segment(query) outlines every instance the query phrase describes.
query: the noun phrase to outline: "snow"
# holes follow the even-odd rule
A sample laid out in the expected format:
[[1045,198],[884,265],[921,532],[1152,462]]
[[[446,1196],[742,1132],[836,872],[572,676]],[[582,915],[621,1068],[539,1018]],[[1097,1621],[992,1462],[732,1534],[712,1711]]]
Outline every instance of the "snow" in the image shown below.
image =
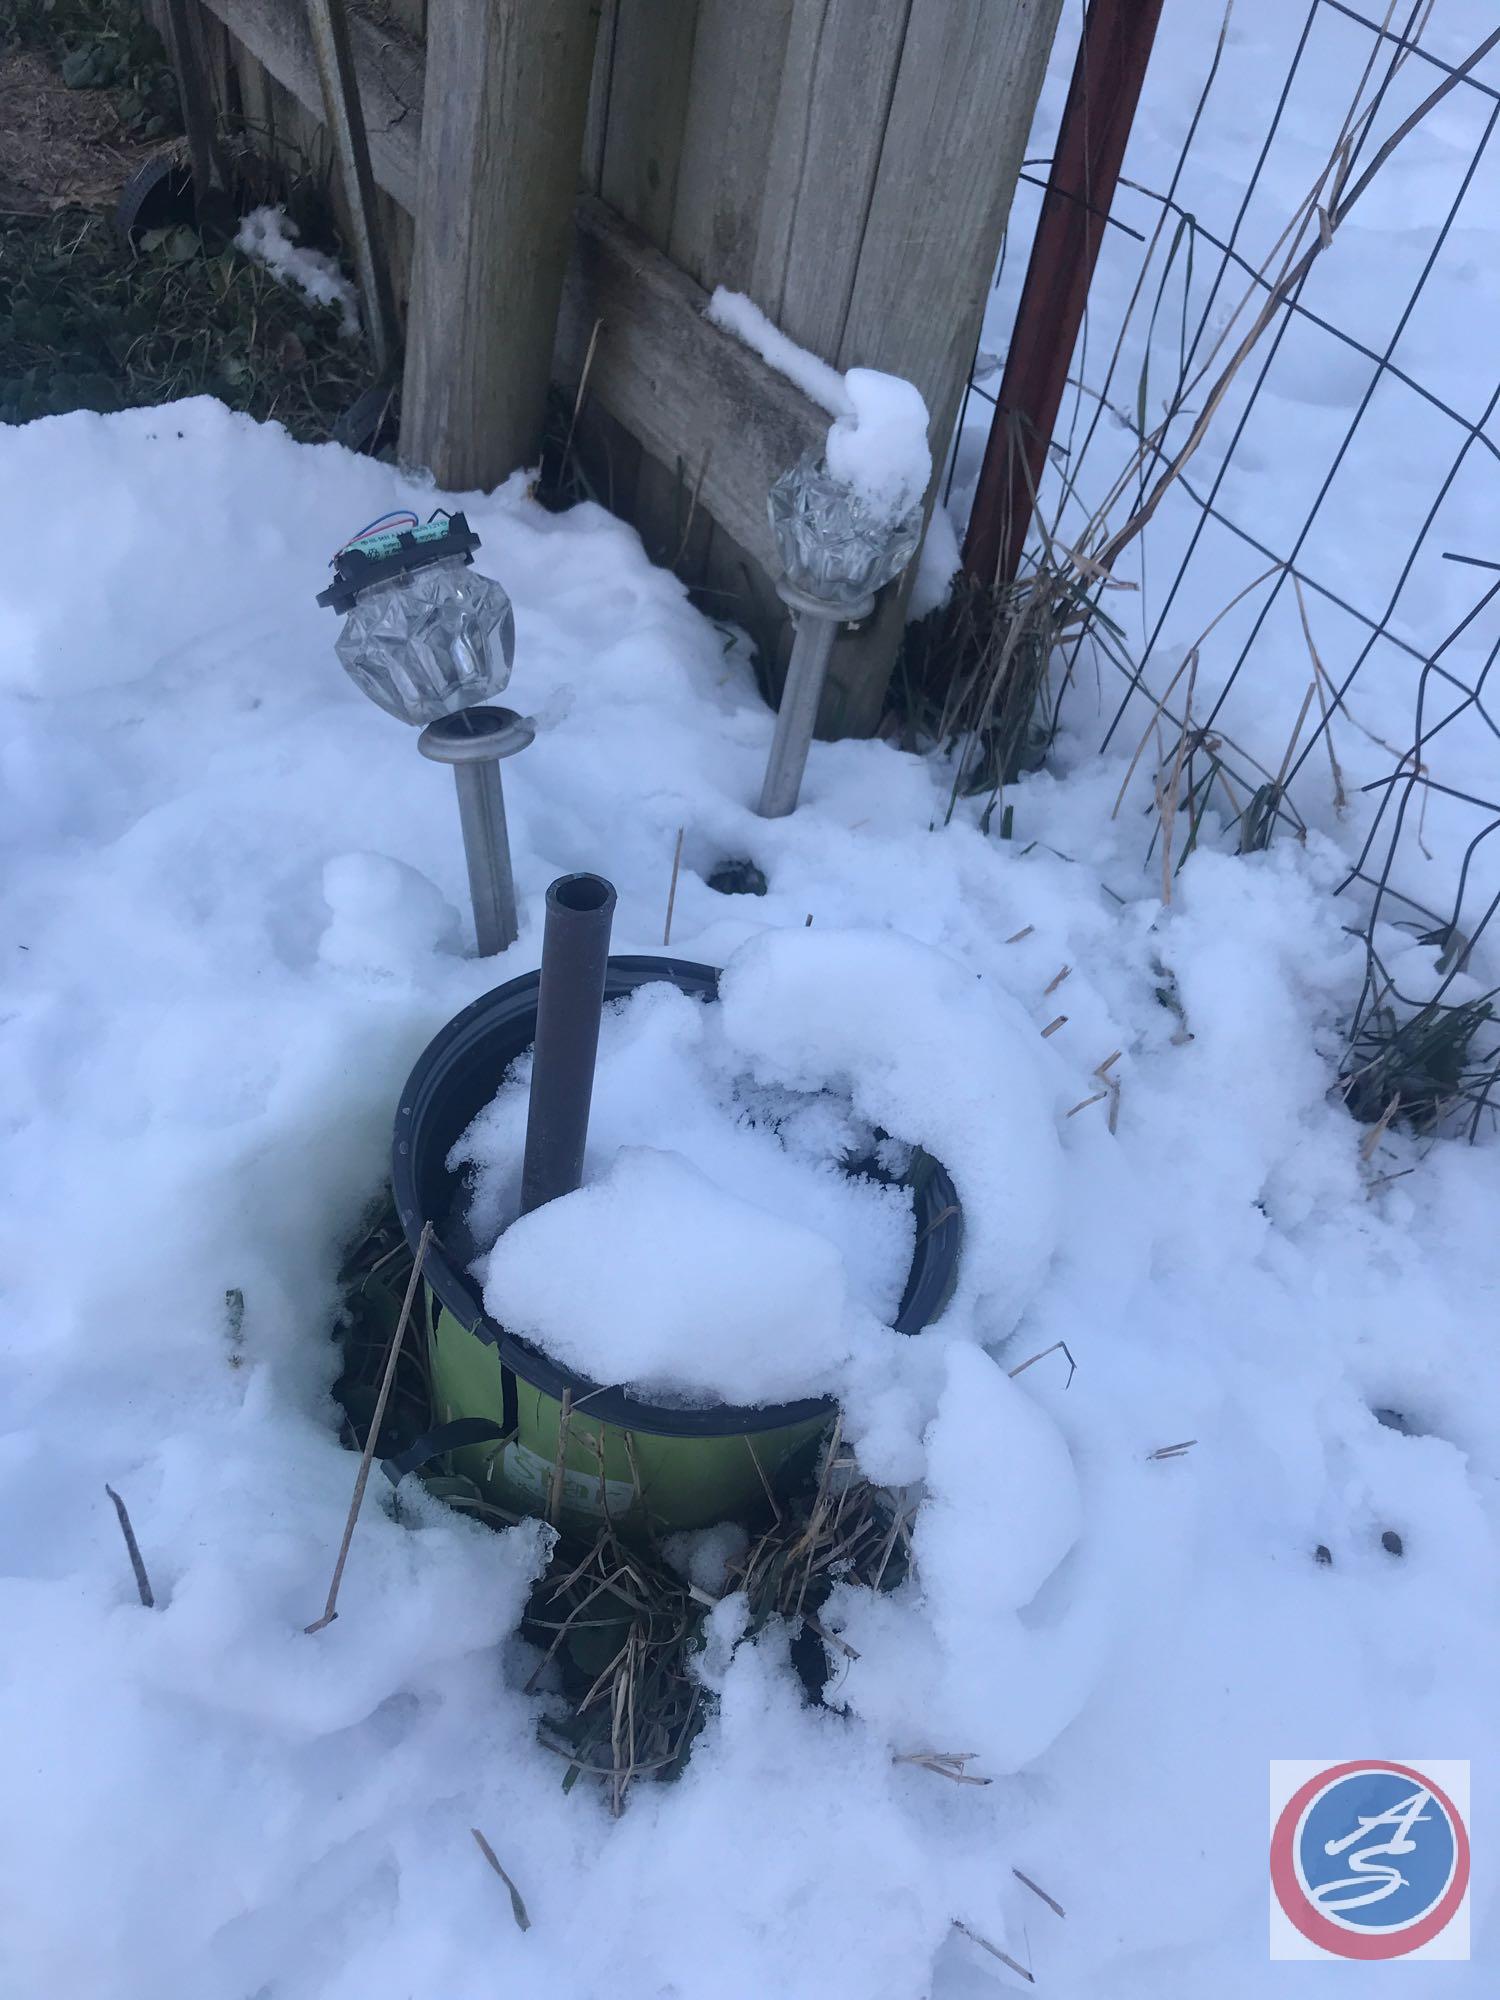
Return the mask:
[[942,608],[948,601],[961,561],[960,543],[947,506],[934,504],[917,557],[917,568],[908,603],[908,620],[919,620]]
[[1040,1285],[1059,1236],[1060,1163],[1044,1049],[1025,1013],[947,956],[892,932],[800,927],[757,936],[727,958],[717,1006],[705,1006],[661,983],[611,1010],[604,1027],[584,1187],[499,1230],[515,1213],[530,1075],[523,1062],[453,1151],[450,1164],[476,1168],[469,1229],[481,1246],[498,1240],[483,1265],[486,1304],[495,1317],[592,1379],[693,1399],[757,1404],[832,1393],[850,1410],[849,1434],[872,1476],[900,1484],[920,1474],[922,1417],[938,1397],[945,1342],[890,1337],[914,1243],[909,1195],[842,1172],[837,1161],[874,1152],[876,1131],[903,1147],[922,1146],[948,1168],[963,1208],[992,1222],[968,1239],[952,1304],[938,1324],[946,1338],[1002,1335]]
[[1057,1427],[1026,1393],[971,1346],[948,1349],[946,1375],[927,1440],[924,1499],[913,1541],[922,1588],[921,1605],[878,1599],[846,1586],[832,1611],[832,1622],[857,1652],[838,1691],[848,1712],[878,1724],[895,1741],[965,1748],[986,1774],[1016,1771],[1044,1751],[1076,1716],[1093,1687],[1099,1648],[1087,1631],[1089,1604],[1027,1620],[1025,1613],[1080,1537],[1084,1511],[1067,1444]]
[[590,1379],[624,1384],[656,1400],[758,1404],[823,1393],[835,1385],[851,1344],[849,1297],[842,1261],[827,1237],[727,1193],[677,1154],[629,1146],[620,1150],[605,1176],[522,1217],[501,1237],[487,1263],[485,1303],[492,1316]]
[[[845,1172],[843,1163],[879,1158],[881,1149],[871,1126],[827,1090],[788,1092],[759,1085],[728,1037],[728,1009],[696,1001],[665,981],[649,985],[605,1010],[584,1165],[585,1182],[602,1181],[623,1150],[647,1147],[685,1163],[735,1203],[808,1228],[833,1247],[852,1301],[885,1320],[894,1318],[909,1272],[914,1232],[911,1198],[905,1190]],[[516,1064],[498,1093],[451,1152],[449,1165],[468,1170],[471,1190],[468,1224],[473,1243],[486,1252],[517,1213],[531,1074],[529,1055]],[[624,1379],[620,1359],[605,1344],[579,1363],[598,1380]],[[696,1250],[690,1230],[673,1253],[679,1262],[702,1258],[711,1284],[712,1248]],[[776,1400],[784,1393],[773,1380],[778,1350],[765,1352],[766,1382],[751,1400]],[[584,1202],[571,1208],[585,1243],[599,1216]],[[500,1284],[516,1245],[512,1230],[493,1269]],[[701,1332],[688,1315],[680,1336],[693,1350],[701,1344]],[[657,1358],[664,1366],[672,1355],[669,1341]],[[692,1353],[683,1359],[701,1368],[704,1359]]]
[[458,951],[461,925],[458,911],[431,882],[409,866],[389,856],[373,853],[353,853],[332,858],[324,865],[321,890],[331,917],[317,944],[321,963],[347,972],[399,978],[415,959],[438,950]]
[[1060,1232],[1061,1161],[1051,1102],[1059,1084],[1023,1008],[957,961],[894,931],[816,931],[767,930],[729,960],[721,985],[728,1035],[761,1080],[808,1091],[832,1082],[848,1090],[856,1112],[903,1142],[922,1145],[948,1168],[965,1212],[981,1213],[993,1223],[966,1243],[955,1306],[981,1310],[994,1331],[1008,1331],[1041,1282]]
[[[463,503],[517,612],[514,695],[539,732],[505,774],[522,935],[499,961],[474,961],[451,782],[344,679],[314,597],[333,546],[374,514],[441,498],[386,467],[196,402],[0,430],[0,772],[5,1403],[0,1439],[0,1780],[6,1989],[100,2000],[321,2000],[518,1985],[594,2000],[683,1995],[970,1999],[1019,1986],[955,1921],[1027,1965],[1053,2000],[1278,2000],[1289,1981],[1265,1956],[1265,1770],[1273,1756],[1468,1756],[1481,1804],[1500,1749],[1493,1666],[1500,1630],[1499,1150],[1357,1127],[1329,1091],[1363,959],[1334,895],[1361,828],[1327,808],[1306,841],[1240,858],[1206,824],[1164,907],[1136,793],[1111,817],[1131,748],[1079,726],[1050,769],[1012,788],[1012,838],[984,834],[967,804],[947,822],[948,771],[875,742],[814,743],[798,813],[765,823],[752,811],[772,730],[746,660],[602,510],[545,515],[515,481]],[[680,827],[673,953],[724,966],[735,1065],[767,1091],[843,1091],[856,1119],[929,1144],[956,1177],[966,1217],[962,1288],[938,1328],[848,1374],[849,1420],[863,1463],[916,1498],[918,1580],[876,1597],[844,1585],[822,1613],[853,1649],[820,1708],[807,1704],[777,1623],[748,1638],[740,1599],[716,1607],[700,1671],[719,1701],[680,1782],[637,1787],[620,1822],[540,1748],[518,1619],[546,1537],[480,1529],[406,1482],[399,1517],[371,1486],[333,1625],[314,1637],[353,1482],[330,1395],[338,1256],[381,1183],[398,1089],[430,1036],[482,991],[537,964],[546,883],[585,866],[617,883],[616,951],[656,951]],[[1317,281],[1361,314],[1387,309],[1379,272],[1422,255],[1471,113],[1452,105]],[[1234,205],[1304,9],[1278,3],[1234,15],[1235,64],[1195,203]],[[1363,583],[1402,535],[1424,434],[1392,415],[1326,520],[1322,558]],[[1296,377],[1256,420],[1265,473],[1239,489],[1273,529],[1352,388],[1288,346]],[[1447,276],[1413,337],[1455,362],[1455,395],[1490,369],[1492,218],[1464,217],[1471,276]],[[1143,115],[1148,158],[1186,118],[1215,21],[1168,8]],[[1277,626],[1240,709],[1278,756],[1307,684],[1301,633]],[[1500,1867],[1476,1820],[1473,1963],[1445,1968],[1443,2000],[1491,1995]],[[1323,49],[1285,126],[1303,186],[1329,114]],[[1410,674],[1392,657],[1361,692],[1382,735],[1410,718]],[[1456,566],[1430,565],[1401,606],[1418,634],[1461,597]],[[158,1605],[138,1604],[105,1481],[128,1501]],[[1455,487],[1450,547],[1482,548],[1484,486]],[[749,854],[769,878],[764,898],[719,896],[707,876]],[[1436,875],[1451,881],[1461,830],[1434,808],[1426,830]],[[523,1935],[469,1831],[482,1829],[531,1915]],[[1436,45],[1452,60],[1482,9],[1439,8]],[[713,1595],[732,1541],[676,1552]],[[973,1751],[971,1787],[896,1758]],[[1169,630],[1184,645],[1207,623],[1208,583]],[[1218,541],[1215,610],[1240,574]],[[662,1141],[600,1127],[605,1148]]]
[[235,247],[268,269],[286,285],[298,291],[314,303],[338,309],[344,334],[352,336],[360,329],[358,294],[333,257],[299,244],[300,229],[279,206],[261,206],[246,214],[234,239]]
[[857,367],[848,369],[843,380],[851,407],[849,414],[837,417],[827,436],[826,459],[830,471],[859,494],[877,516],[896,522],[921,502],[931,477],[932,464],[928,441],[928,413],[922,395],[908,380],[876,370]]
[[843,373],[785,335],[751,298],[721,286],[715,287],[703,314],[712,323],[741,341],[835,418],[847,418],[852,412],[852,401]]
[[877,517],[896,521],[922,500],[931,477],[932,463],[928,440],[929,415],[921,394],[909,380],[881,371],[856,365],[841,373],[787,337],[751,299],[720,286],[712,294],[704,316],[748,346],[836,418],[827,435],[825,457],[830,471],[857,492]]

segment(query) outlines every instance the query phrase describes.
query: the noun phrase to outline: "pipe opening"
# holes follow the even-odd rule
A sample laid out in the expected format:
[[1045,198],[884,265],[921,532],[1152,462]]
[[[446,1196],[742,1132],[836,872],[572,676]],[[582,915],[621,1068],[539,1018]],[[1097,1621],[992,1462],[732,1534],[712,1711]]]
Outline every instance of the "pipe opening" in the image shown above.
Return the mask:
[[615,893],[613,885],[603,878],[588,872],[561,877],[551,885],[547,893],[547,906],[573,913],[586,914],[599,912],[613,901]]

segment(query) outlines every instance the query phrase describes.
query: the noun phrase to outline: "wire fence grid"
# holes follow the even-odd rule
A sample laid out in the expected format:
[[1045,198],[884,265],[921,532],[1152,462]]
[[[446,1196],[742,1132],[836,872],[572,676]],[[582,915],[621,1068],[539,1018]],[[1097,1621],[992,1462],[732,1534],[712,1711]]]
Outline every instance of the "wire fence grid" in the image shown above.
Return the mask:
[[[1233,295],[1271,301],[1290,263],[1251,253],[1248,222],[1273,168],[1306,144],[1293,111],[1316,93],[1356,104],[1335,151],[1334,196],[1370,165],[1389,173],[1391,129],[1413,152],[1410,98],[1443,120],[1415,161],[1413,209],[1387,225],[1426,242],[1409,278],[1369,231],[1354,304],[1382,289],[1387,332],[1348,323],[1380,315],[1348,309],[1337,248],[1290,284],[1214,421],[1217,445],[1172,480],[1171,518],[1155,517],[1140,537],[1140,631],[1106,653],[1124,679],[1099,747],[1148,714],[1168,731],[1171,812],[1184,811],[1196,842],[1216,782],[1242,850],[1325,817],[1323,799],[1363,841],[1339,888],[1366,953],[1363,985],[1348,1021],[1342,1078],[1351,1109],[1381,1130],[1393,1119],[1475,1135],[1500,1109],[1500,1048],[1492,1028],[1500,986],[1481,983],[1500,932],[1500,848],[1485,850],[1500,825],[1500,731],[1486,695],[1500,640],[1500,548],[1471,545],[1500,449],[1492,432],[1500,381],[1471,380],[1474,345],[1495,344],[1452,310],[1473,282],[1473,217],[1500,115],[1500,91],[1483,64],[1500,31],[1450,60],[1433,42],[1435,0],[1392,0],[1383,17],[1342,0],[1310,0],[1273,97],[1261,90],[1265,122],[1235,117],[1237,44],[1221,25],[1164,186],[1123,177],[1105,235],[1115,271],[1134,265],[1129,300],[1102,373],[1091,364],[1087,321],[1052,457],[1029,562],[1078,531],[1089,470],[1124,430],[1139,456],[1133,503],[1174,459]],[[1364,376],[1336,432],[1316,408],[1298,445],[1308,489],[1287,519],[1275,456],[1290,404],[1272,407],[1286,377],[1315,381],[1328,356],[1334,381]],[[1274,684],[1289,643],[1303,647],[1308,691],[1278,769],[1235,752],[1258,690]],[[1353,578],[1330,528],[1350,539],[1351,481],[1388,495],[1401,538],[1369,547]],[[997,357],[982,351],[970,379],[949,484],[950,506],[961,508],[963,443],[996,407]],[[1175,351],[1163,422],[1148,421],[1148,375],[1164,328]],[[1226,164],[1242,187],[1227,226],[1212,227],[1196,191],[1224,183]],[[1199,647],[1179,643],[1186,607],[1216,589],[1219,608]],[[1130,326],[1150,312],[1133,408],[1129,408]],[[1349,705],[1350,690],[1374,690],[1387,727],[1373,730]],[[1346,794],[1337,738],[1357,743],[1359,775]],[[1225,603],[1236,550],[1258,573]],[[1330,232],[1329,211],[1310,202],[1305,227]],[[1045,187],[1050,160],[1027,161],[1024,178]],[[1450,586],[1457,575],[1473,582],[1460,610]],[[1070,675],[1085,637],[1071,640]]]

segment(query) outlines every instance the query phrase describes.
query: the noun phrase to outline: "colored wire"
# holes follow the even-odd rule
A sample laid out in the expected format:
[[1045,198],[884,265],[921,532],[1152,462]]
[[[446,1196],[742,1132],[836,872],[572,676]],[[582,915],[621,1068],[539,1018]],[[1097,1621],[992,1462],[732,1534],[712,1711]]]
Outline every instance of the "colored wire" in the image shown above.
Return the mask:
[[411,509],[390,511],[372,521],[341,545],[336,554],[340,554],[375,531],[394,529],[397,523],[413,529],[418,525],[418,517]]

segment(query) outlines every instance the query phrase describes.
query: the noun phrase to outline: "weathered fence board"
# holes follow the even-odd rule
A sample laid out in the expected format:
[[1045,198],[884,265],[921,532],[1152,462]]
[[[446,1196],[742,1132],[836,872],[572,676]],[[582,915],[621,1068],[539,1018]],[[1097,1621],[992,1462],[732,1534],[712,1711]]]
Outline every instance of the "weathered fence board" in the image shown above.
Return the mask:
[[[350,34],[363,105],[373,174],[377,183],[413,214],[416,208],[424,62],[422,46],[357,10],[350,10]],[[284,0],[201,0],[231,31],[257,61],[308,110],[321,119],[321,93],[311,35],[301,6]]]
[[[595,192],[659,248],[668,242],[678,189],[684,135],[689,109],[700,0],[611,0],[609,67],[597,88],[602,131],[600,170]],[[612,479],[628,481],[628,514],[654,559],[683,569],[691,549],[694,567],[684,574],[700,574],[712,532],[712,514],[692,501],[702,450],[691,468],[681,446],[667,462],[639,449],[632,453],[619,424],[599,403],[591,403],[580,426],[579,441],[585,453],[604,449]]]
[[384,377],[392,368],[401,344],[386,247],[379,231],[375,189],[369,161],[362,97],[355,72],[345,0],[305,0],[305,10],[312,36],[322,95],[325,127],[334,157],[339,198],[351,225],[348,236],[357,271],[365,331],[377,373]]
[[[871,365],[914,380],[928,402],[935,466],[926,506],[932,507],[973,354],[1037,95],[1060,13],[1060,0],[950,0],[929,4],[912,7],[886,126],[849,310],[836,358],[839,366]],[[877,727],[888,675],[882,664],[894,659],[912,579],[910,570],[902,587],[888,593],[872,626],[856,645],[842,650],[830,666],[827,698],[841,733],[865,734]],[[934,328],[933,300],[942,300],[941,324]]]
[[[905,5],[870,5],[868,0],[798,0],[786,62],[776,95],[769,169],[747,289],[778,326],[800,344],[831,360],[840,352],[856,276],[864,250],[871,195],[885,139],[886,119],[908,23]],[[849,116],[848,81],[859,78],[862,116]]]
[[[718,284],[746,291],[751,281],[764,188],[770,168],[771,115],[785,61],[795,0],[699,0],[692,56],[690,92],[669,235],[659,245],[708,291]],[[632,53],[623,41],[617,45],[617,70]]]
[[598,194],[601,181],[617,8],[617,0],[600,0],[600,11],[581,161],[581,177],[584,190]]
[[587,0],[455,0],[444,0],[428,21],[416,240],[402,405],[401,454],[449,488],[491,487],[539,454],[585,124],[597,15]]
[[[772,557],[764,494],[774,476],[826,431],[827,415],[752,352],[724,335],[703,317],[704,293],[685,272],[593,197],[578,203],[576,253],[565,288],[559,327],[558,362],[562,379],[577,383],[596,321],[601,323],[590,373],[590,390],[662,465],[674,466],[685,437],[704,440],[708,465],[686,458],[685,475],[689,490],[702,478],[701,499],[729,534],[764,563]],[[733,445],[735,476],[726,480],[714,468]]]
[[605,99],[601,169],[596,190],[602,199],[659,245],[665,245],[671,230],[689,105],[699,0],[614,0],[610,68]]

